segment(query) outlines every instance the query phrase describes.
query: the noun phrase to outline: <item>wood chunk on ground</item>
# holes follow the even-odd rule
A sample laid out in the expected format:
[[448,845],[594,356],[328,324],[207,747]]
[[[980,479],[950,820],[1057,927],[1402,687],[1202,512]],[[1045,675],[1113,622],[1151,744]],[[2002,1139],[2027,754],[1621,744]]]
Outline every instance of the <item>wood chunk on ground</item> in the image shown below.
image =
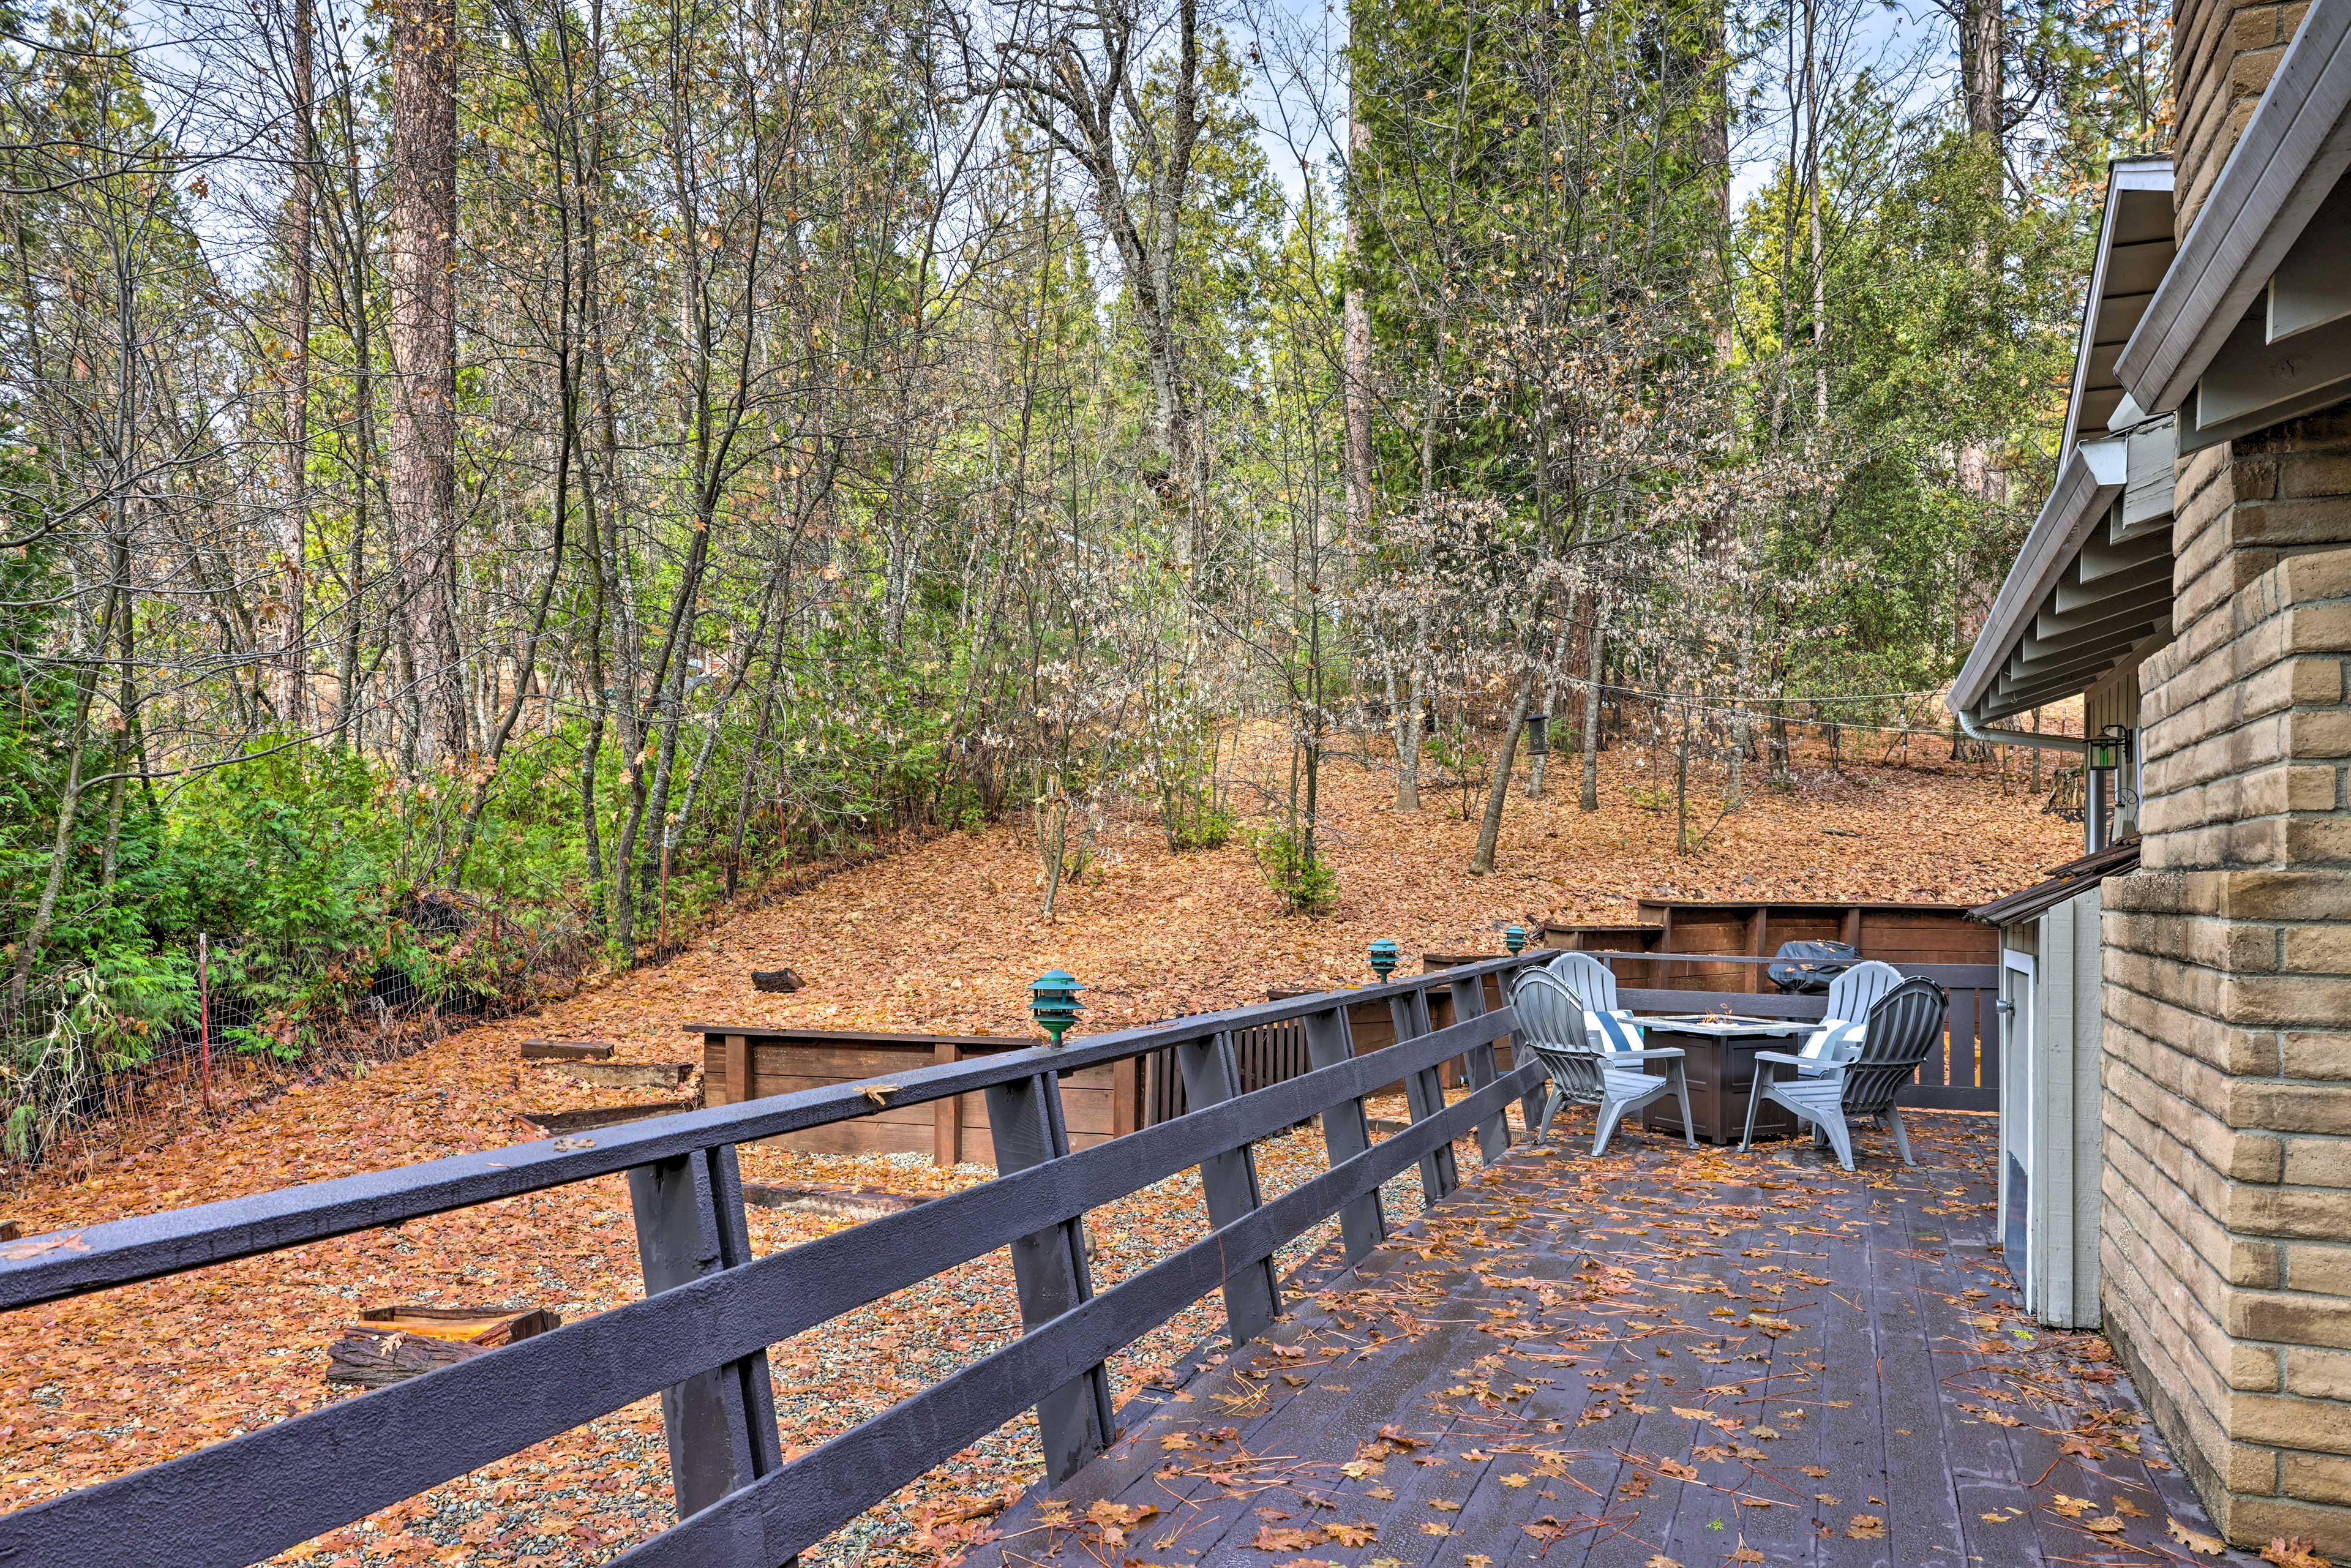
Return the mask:
[[601,1061],[611,1059],[616,1048],[612,1042],[580,1040],[528,1040],[520,1043],[519,1057],[526,1061],[588,1060]]
[[632,1087],[674,1089],[687,1079],[694,1066],[687,1062],[602,1061],[559,1059],[539,1061],[537,1065],[544,1071],[598,1087]]

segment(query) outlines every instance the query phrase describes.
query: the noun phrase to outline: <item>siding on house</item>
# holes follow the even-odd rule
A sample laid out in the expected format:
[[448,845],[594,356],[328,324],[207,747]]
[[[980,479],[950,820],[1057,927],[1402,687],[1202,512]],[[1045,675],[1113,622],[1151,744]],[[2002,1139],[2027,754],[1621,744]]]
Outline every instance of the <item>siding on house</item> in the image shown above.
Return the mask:
[[2100,1324],[2099,1278],[2102,1145],[2101,1088],[2102,988],[2101,894],[2095,885],[2079,896],[2052,907],[2038,919],[2034,1038],[2034,1094],[2025,1134],[2032,1139],[2036,1187],[2029,1272],[2034,1314],[2052,1326],[2088,1328]]
[[2134,734],[2130,754],[2116,785],[2110,841],[2125,839],[2138,831],[2138,813],[2143,787],[2143,746],[2136,735],[2139,724],[2142,698],[2139,685],[2139,662],[2162,645],[2166,638],[2150,639],[2085,694],[2085,735],[2095,736],[2116,726]]

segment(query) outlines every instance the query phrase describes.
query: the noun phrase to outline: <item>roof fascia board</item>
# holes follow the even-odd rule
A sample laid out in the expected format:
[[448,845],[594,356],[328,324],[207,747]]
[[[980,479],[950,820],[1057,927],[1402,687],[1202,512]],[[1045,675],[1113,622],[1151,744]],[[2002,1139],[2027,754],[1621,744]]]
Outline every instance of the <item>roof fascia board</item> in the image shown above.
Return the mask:
[[1952,706],[1971,709],[1989,695],[2001,666],[2072,561],[2091,528],[2104,523],[2114,498],[2122,492],[2127,478],[2127,443],[2123,437],[2077,444],[2067,454],[2056,481],[1999,594],[1951,693]]
[[2116,360],[2116,377],[2138,409],[2158,413],[2176,411],[2246,313],[2257,303],[2273,273],[2351,161],[2351,4],[2312,5],[2132,337]]
[[2173,162],[2167,154],[2111,161],[2106,194],[2095,246],[2092,274],[2084,301],[2074,368],[2060,451],[2070,451],[2079,435],[2079,420],[2096,341],[2096,320],[2106,298],[2105,282],[2116,246],[2113,239],[2126,192],[2171,192],[2174,187]]
[[2351,392],[2351,319],[2335,320],[2273,342],[2267,340],[2263,312],[2256,308],[2242,319],[2196,382],[2179,416],[2179,452],[2193,452],[2336,402]]

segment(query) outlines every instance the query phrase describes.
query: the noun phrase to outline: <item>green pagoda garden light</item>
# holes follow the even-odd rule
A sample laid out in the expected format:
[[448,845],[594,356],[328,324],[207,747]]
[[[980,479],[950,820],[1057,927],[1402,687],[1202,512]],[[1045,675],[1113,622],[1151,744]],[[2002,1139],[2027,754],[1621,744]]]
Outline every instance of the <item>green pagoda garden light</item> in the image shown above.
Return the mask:
[[1522,952],[1528,944],[1528,934],[1524,927],[1514,924],[1505,928],[1503,935],[1504,944],[1508,952],[1514,957]]
[[1076,1024],[1084,1007],[1077,993],[1085,988],[1068,972],[1056,968],[1039,977],[1029,988],[1032,998],[1029,1009],[1035,1021],[1050,1035],[1052,1046],[1061,1047],[1063,1035]]
[[1368,961],[1381,983],[1385,983],[1399,963],[1400,953],[1397,945],[1393,939],[1383,937],[1370,943],[1367,949]]

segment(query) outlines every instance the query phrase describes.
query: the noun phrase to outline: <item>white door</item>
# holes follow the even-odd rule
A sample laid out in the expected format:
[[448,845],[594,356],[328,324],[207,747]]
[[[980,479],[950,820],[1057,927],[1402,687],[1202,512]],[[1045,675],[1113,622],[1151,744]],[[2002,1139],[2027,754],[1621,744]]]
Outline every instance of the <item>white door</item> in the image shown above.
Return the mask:
[[2032,1121],[2038,1103],[2033,1035],[2035,967],[2032,956],[2003,950],[2000,1012],[2001,1022],[2001,1097],[1999,1219],[2006,1262],[2030,1309],[2034,1298],[2030,1268],[2032,1237],[2031,1191],[2033,1150],[2038,1137]]

